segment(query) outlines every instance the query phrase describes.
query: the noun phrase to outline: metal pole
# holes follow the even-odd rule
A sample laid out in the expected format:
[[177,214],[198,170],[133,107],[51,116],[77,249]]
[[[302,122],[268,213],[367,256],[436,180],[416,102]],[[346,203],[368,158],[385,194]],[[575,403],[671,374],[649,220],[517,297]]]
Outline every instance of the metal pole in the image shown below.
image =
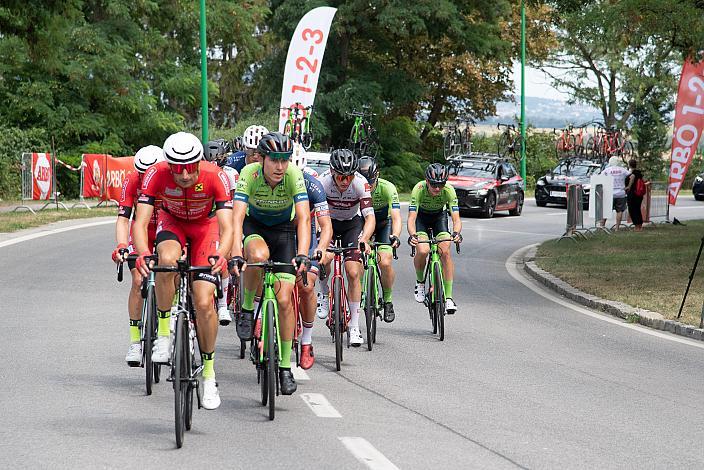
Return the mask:
[[205,0],[200,0],[200,36],[201,58],[201,84],[202,106],[202,142],[204,143],[208,141],[208,102],[207,69],[207,52],[206,29],[206,7]]
[[526,127],[525,104],[525,54],[526,50],[525,39],[525,0],[521,0],[521,5],[521,136],[522,140],[521,151],[521,175],[523,180],[524,190],[526,186]]
[[59,208],[58,199],[57,176],[56,173],[56,157],[55,140],[53,135],[52,138],[52,179],[53,193],[55,205],[57,212]]
[[704,237],[702,237],[697,256],[694,263],[684,295],[678,312],[677,318],[679,319],[681,315],[689,291],[691,286],[691,284],[695,275],[701,254],[704,247]]

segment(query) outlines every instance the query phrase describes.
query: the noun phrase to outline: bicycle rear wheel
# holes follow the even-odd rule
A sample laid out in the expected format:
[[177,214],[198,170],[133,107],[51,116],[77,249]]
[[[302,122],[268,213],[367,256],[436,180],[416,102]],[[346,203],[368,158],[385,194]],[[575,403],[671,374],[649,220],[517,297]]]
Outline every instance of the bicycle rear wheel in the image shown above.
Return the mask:
[[[185,350],[187,361],[185,361],[186,365],[186,369],[187,379],[185,395],[185,426],[186,430],[190,430],[192,425],[193,407],[193,391],[195,387],[195,383],[193,379],[193,373],[197,368],[194,347],[195,349],[195,344],[191,344],[190,335],[190,328],[185,328]],[[194,338],[196,336],[194,331]]]
[[269,420],[273,420],[275,416],[276,377],[276,365],[277,361],[276,342],[276,338],[277,334],[274,319],[274,306],[272,301],[268,301],[266,316],[268,326],[267,329],[267,349],[266,353],[267,373],[266,378],[268,394]]
[[175,329],[175,339],[173,369],[174,403],[175,417],[175,425],[176,443],[178,448],[182,447],[183,443],[185,424],[185,396],[186,386],[185,382],[186,356],[187,341],[184,341],[185,320],[182,311],[178,316]]
[[509,152],[510,141],[509,137],[508,132],[504,131],[501,135],[498,142],[497,148],[497,152],[500,158],[504,158]]
[[155,373],[156,369],[151,359],[154,335],[154,318],[156,315],[155,298],[155,294],[153,286],[149,286],[147,290],[147,296],[144,301],[142,322],[143,321],[142,333],[143,337],[143,361],[145,372],[145,377],[146,393],[148,396],[152,394],[152,381],[158,381]]
[[343,359],[342,338],[342,310],[341,287],[339,278],[333,281],[333,323],[336,359],[336,370],[341,371],[341,363]]
[[435,287],[435,294],[434,298],[435,310],[435,315],[437,322],[437,328],[440,339],[440,341],[444,341],[444,328],[445,306],[445,300],[442,275],[440,263],[435,263],[433,270],[433,279]]

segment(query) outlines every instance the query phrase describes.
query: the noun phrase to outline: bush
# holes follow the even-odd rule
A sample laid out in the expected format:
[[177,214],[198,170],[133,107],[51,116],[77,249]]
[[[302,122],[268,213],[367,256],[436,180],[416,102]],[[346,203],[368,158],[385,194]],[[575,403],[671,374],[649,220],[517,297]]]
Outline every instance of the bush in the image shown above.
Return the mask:
[[21,199],[21,159],[22,153],[33,152],[50,152],[50,142],[47,133],[44,129],[32,129],[24,130],[17,128],[11,128],[0,126],[0,199]]
[[[57,162],[56,169],[58,190],[60,194],[60,199],[76,199],[79,197],[80,185],[80,171],[73,171],[58,163]],[[81,156],[63,155],[59,154],[59,159],[65,163],[75,168],[80,168],[81,160]]]

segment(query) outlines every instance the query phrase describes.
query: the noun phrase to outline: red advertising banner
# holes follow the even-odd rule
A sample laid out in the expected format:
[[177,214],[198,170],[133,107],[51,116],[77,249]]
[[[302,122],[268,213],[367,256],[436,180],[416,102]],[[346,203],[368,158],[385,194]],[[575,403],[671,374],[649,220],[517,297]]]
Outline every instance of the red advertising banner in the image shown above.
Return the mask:
[[695,65],[688,59],[683,66],[680,80],[675,111],[675,115],[668,186],[669,204],[674,205],[688,169],[701,137],[704,126],[704,62]]
[[102,198],[104,191],[104,179],[107,155],[103,154],[83,154],[82,159],[82,177],[83,181],[82,188],[82,196],[85,198]]
[[53,171],[52,158],[51,154],[45,153],[32,153],[32,199],[37,200],[49,200],[52,196]]
[[107,155],[105,177],[105,186],[106,198],[109,200],[119,201],[121,194],[123,183],[127,173],[134,170],[134,157],[121,157],[117,158]]

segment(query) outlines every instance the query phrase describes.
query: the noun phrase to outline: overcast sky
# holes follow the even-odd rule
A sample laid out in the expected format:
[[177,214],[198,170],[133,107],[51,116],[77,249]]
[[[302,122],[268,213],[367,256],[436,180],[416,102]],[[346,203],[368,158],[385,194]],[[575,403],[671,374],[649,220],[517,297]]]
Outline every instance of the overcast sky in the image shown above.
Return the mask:
[[[526,84],[525,88],[526,92],[526,96],[545,98],[566,101],[569,97],[568,95],[559,91],[552,87],[550,79],[542,71],[530,67],[526,67]],[[513,67],[514,89],[516,95],[520,95],[521,75],[520,62],[515,62]]]

